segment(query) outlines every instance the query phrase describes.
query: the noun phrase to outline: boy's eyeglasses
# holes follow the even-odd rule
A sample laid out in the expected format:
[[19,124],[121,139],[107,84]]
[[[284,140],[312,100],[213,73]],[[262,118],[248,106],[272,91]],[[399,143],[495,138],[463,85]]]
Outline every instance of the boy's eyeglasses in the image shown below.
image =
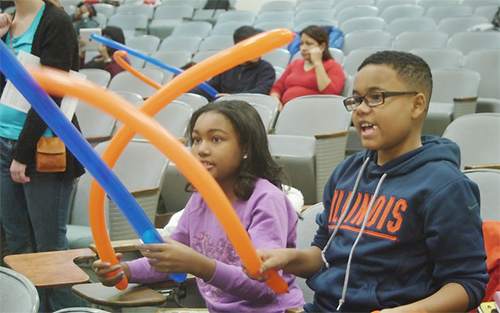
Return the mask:
[[366,94],[362,96],[355,96],[349,97],[343,100],[345,108],[349,111],[354,111],[362,104],[363,100],[368,106],[373,107],[378,106],[384,103],[386,98],[389,97],[403,95],[414,94],[418,94],[418,91],[395,92],[378,91],[374,91]]

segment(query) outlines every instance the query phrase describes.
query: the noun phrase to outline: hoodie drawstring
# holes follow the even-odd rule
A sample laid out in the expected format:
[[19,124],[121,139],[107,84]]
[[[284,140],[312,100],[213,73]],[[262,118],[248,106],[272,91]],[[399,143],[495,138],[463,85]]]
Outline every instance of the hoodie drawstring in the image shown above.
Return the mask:
[[[378,183],[373,196],[370,202],[364,218],[362,225],[354,243],[350,251],[346,268],[346,272],[343,286],[341,298],[337,307],[337,312],[341,308],[344,303],[349,280],[351,264],[354,251],[360,239],[364,232],[369,216],[379,192],[381,186],[387,175],[385,172],[381,177]],[[341,225],[348,212],[353,198],[356,192],[363,173],[370,159],[368,157],[363,165],[357,178],[347,205],[345,211],[343,212],[341,217],[321,254],[324,262],[327,268],[329,268],[329,264],[326,259],[326,253],[333,239]]]

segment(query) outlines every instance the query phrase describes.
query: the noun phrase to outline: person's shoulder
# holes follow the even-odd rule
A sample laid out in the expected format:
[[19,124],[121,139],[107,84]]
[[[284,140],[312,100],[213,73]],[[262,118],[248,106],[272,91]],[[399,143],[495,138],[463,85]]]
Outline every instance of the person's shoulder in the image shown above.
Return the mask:
[[340,68],[342,67],[341,64],[332,58],[324,61],[323,60],[323,64],[325,68],[331,68],[336,67]]
[[259,67],[264,68],[270,68],[274,70],[274,69],[273,65],[269,62],[265,60],[261,59],[260,59],[259,63]]
[[45,2],[45,10],[44,15],[48,17],[50,22],[52,22],[57,25],[60,26],[64,26],[56,23],[69,23],[72,27],[71,19],[70,17],[64,10],[57,7],[51,3],[49,2]]
[[289,66],[303,66],[304,62],[304,59],[303,58],[299,58],[294,60],[289,63]]

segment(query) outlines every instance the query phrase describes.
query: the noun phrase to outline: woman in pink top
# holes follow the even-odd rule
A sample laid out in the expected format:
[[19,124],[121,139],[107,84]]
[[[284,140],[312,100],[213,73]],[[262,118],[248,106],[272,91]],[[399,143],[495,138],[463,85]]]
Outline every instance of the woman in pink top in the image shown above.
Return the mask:
[[271,96],[277,98],[280,102],[280,112],[284,104],[293,99],[301,96],[323,94],[332,94],[337,95],[341,93],[344,86],[345,80],[344,72],[342,66],[331,57],[328,47],[329,37],[321,26],[312,25],[305,28],[300,34],[301,38],[300,51],[303,58],[292,61],[280,78],[273,86],[270,93]]

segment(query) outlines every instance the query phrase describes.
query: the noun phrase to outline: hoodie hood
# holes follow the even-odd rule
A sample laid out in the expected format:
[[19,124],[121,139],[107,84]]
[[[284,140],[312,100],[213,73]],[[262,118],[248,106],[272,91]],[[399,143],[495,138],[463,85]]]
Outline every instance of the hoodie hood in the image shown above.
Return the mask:
[[460,153],[458,145],[447,138],[443,138],[436,136],[422,136],[422,147],[411,151],[388,162],[382,166],[379,167],[376,163],[377,159],[377,151],[369,150],[364,152],[364,160],[369,157],[374,162],[370,162],[367,168],[367,172],[371,175],[380,176],[385,173],[390,177],[405,175],[412,172],[416,169],[430,162],[448,162],[453,166],[459,167],[460,163]]

